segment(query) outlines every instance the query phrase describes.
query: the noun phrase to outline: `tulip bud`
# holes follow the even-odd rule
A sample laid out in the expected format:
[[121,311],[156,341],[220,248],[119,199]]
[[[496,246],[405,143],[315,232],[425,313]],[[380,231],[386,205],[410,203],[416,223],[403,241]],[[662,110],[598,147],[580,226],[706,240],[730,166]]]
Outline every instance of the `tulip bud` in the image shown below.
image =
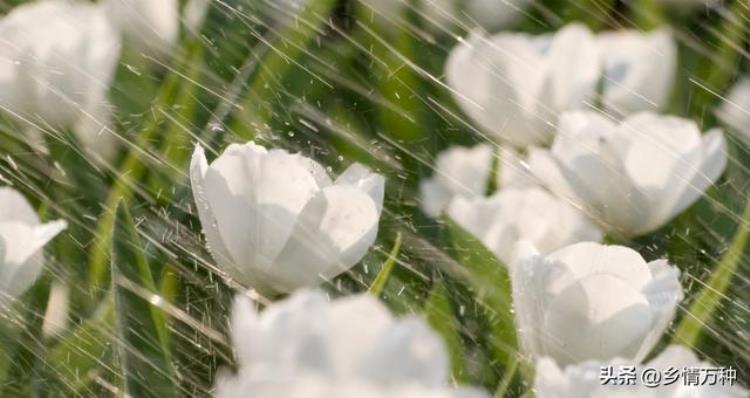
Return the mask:
[[3,298],[14,298],[19,296],[32,286],[42,270],[44,263],[42,248],[66,227],[66,221],[55,221],[42,224],[34,210],[22,195],[13,189],[6,187],[0,187],[0,270],[2,277],[0,277],[0,290]]
[[650,352],[668,326],[683,295],[679,280],[679,271],[664,260],[658,260],[648,263],[634,250],[620,246],[607,246],[591,242],[584,242],[565,247],[546,256],[521,253],[511,268],[511,277],[516,323],[523,350],[533,358],[550,357],[562,365],[579,363],[590,359],[605,360],[619,356],[639,362]]
[[192,187],[198,212],[210,250],[220,267],[238,281],[263,292],[289,292],[301,287],[317,285],[346,271],[362,259],[376,239],[384,192],[384,178],[357,164],[352,165],[333,182],[324,168],[311,159],[281,150],[269,150],[251,142],[244,145],[232,144],[209,166],[202,147],[196,146],[190,169]]

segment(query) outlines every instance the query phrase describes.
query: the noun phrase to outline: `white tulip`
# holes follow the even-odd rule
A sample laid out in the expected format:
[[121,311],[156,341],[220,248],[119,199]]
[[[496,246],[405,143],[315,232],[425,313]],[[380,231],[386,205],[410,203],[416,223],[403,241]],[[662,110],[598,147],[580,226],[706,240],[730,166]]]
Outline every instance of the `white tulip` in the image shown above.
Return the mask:
[[[433,177],[424,180],[420,183],[421,207],[426,214],[434,218],[439,216],[447,207],[453,198],[458,196],[473,197],[482,197],[486,194],[491,178],[494,154],[492,144],[480,144],[470,148],[458,146],[454,146],[438,154],[434,167],[435,171]],[[499,187],[522,186],[531,184],[532,180],[519,156],[513,149],[505,147],[499,147],[498,172],[496,176],[496,183]]]
[[594,35],[583,25],[571,24],[552,35],[535,36],[518,33],[502,33],[488,38],[475,32],[451,51],[445,67],[447,81],[460,107],[484,131],[498,139],[519,147],[545,143],[551,140],[558,115],[563,111],[583,108],[592,104],[596,93],[596,87],[601,75],[601,65],[598,46]]
[[384,193],[384,178],[357,164],[352,165],[333,182],[323,167],[311,159],[279,149],[269,150],[251,142],[244,145],[232,144],[209,166],[202,147],[196,146],[190,169],[192,189],[199,215],[209,247],[217,263],[231,276],[239,281],[263,292],[288,292],[300,287],[316,285],[348,270],[364,256],[376,238]]
[[230,331],[238,362],[238,374],[219,376],[216,389],[218,398],[252,397],[265,398],[325,398],[364,397],[431,398],[486,397],[482,393],[467,389],[455,390],[449,387],[449,359],[443,342],[424,320],[414,317],[395,319],[384,305],[373,296],[364,294],[329,301],[321,292],[300,291],[289,298],[272,304],[259,315],[247,297],[237,296],[233,307]]
[[456,223],[474,235],[505,264],[511,264],[514,247],[519,241],[525,240],[530,242],[544,254],[565,246],[582,241],[600,241],[603,233],[582,213],[563,200],[556,197],[537,187],[502,189],[490,197],[457,197],[450,204],[447,213]]
[[644,33],[634,30],[620,30],[599,34],[598,39],[603,65],[602,90],[602,104],[605,109],[616,115],[626,115],[641,111],[659,111],[665,107],[670,97],[674,83],[677,64],[677,49],[676,44],[670,32],[666,30]]
[[[542,358],[537,363],[534,386],[536,397],[541,398],[595,398],[613,396],[625,398],[743,398],[748,396],[749,392],[738,385],[732,386],[728,384],[712,386],[708,385],[686,386],[682,376],[667,386],[664,379],[657,387],[649,387],[643,384],[640,376],[645,369],[652,368],[664,375],[670,368],[678,370],[678,377],[687,368],[711,369],[716,367],[707,362],[700,361],[692,351],[682,346],[673,345],[667,348],[653,360],[643,365],[639,365],[628,360],[617,358],[605,362],[589,361],[562,369],[550,358]],[[615,385],[611,382],[604,386],[601,377],[601,368],[611,366],[616,373],[620,366],[635,366],[637,377],[634,385]]]
[[44,264],[42,248],[66,227],[66,223],[62,221],[55,221],[42,224],[34,210],[22,195],[13,189],[6,187],[0,187],[0,299],[17,297],[27,290],[35,281],[41,272]]
[[699,199],[707,188],[721,176],[727,163],[726,142],[721,130],[715,129],[702,136],[696,124],[690,120],[647,113],[640,113],[630,116],[618,124],[597,113],[579,111],[565,114],[560,121],[556,138],[550,150],[532,148],[528,160],[532,173],[542,180],[551,190],[583,206],[607,231],[626,236],[638,236],[658,229]]
[[110,121],[110,106],[107,99],[107,93],[119,57],[120,39],[100,8],[92,4],[67,2],[62,0],[45,0],[18,6],[0,20],[0,107],[7,113],[35,129],[46,128],[72,129],[77,135],[80,142],[94,154],[108,157],[114,151],[114,136],[109,129]]
[[361,0],[360,2],[365,9],[380,19],[389,20],[404,20],[404,16],[413,6],[413,11],[422,16],[426,22],[425,26],[431,30],[449,29],[454,26],[460,26],[464,28],[481,27],[489,31],[493,31],[507,26],[517,21],[522,16],[526,7],[530,4],[532,0],[421,0],[413,4],[408,0]]
[[104,0],[103,5],[107,14],[124,35],[125,42],[134,48],[151,56],[164,56],[170,53],[177,42],[179,34],[180,18],[178,0]]
[[668,326],[683,295],[679,280],[679,271],[664,260],[658,260],[647,263],[635,250],[620,246],[608,246],[590,242],[584,242],[565,247],[546,256],[540,255],[526,243],[519,244],[517,257],[511,269],[514,310],[522,348],[531,358],[552,357],[561,365],[578,363],[592,359],[604,360],[618,356],[639,361],[652,349]]
[[731,131],[748,145],[750,145],[750,78],[744,78],[735,84],[731,89],[716,113],[719,118]]

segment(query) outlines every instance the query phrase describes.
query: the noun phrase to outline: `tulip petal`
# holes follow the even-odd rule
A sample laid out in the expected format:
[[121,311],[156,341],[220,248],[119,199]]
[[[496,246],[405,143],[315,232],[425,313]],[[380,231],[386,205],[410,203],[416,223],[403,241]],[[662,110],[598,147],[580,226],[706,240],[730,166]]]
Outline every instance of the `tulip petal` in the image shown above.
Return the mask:
[[557,195],[570,200],[576,200],[576,195],[574,189],[567,180],[560,166],[552,155],[550,151],[536,147],[531,147],[529,150],[528,162],[532,174],[543,185],[552,192]]
[[566,26],[556,33],[550,44],[550,52],[547,66],[550,68],[551,98],[541,93],[540,100],[553,99],[554,109],[560,111],[575,109],[581,109],[592,102],[600,74],[600,60],[599,51],[593,33],[583,24],[574,23]]
[[374,242],[377,234],[379,215],[376,204],[367,193],[348,185],[334,185],[319,192],[305,207],[299,214],[294,230],[277,260],[274,268],[269,270],[278,277],[279,288],[287,291],[299,286],[314,285],[331,278],[351,268],[363,257]]
[[625,115],[648,110],[657,112],[665,106],[669,98],[674,81],[677,58],[677,48],[670,32],[665,29],[646,34],[633,30],[619,30],[600,34],[598,41],[604,60],[603,90],[602,103],[607,110],[619,115]]
[[[310,172],[310,163],[302,161],[298,155],[293,155],[280,151],[268,151],[252,143],[242,145],[232,145],[217,159],[211,164],[205,174],[206,195],[216,219],[221,237],[239,269],[268,271],[292,234],[296,217],[319,188],[315,175]],[[242,272],[247,277],[253,276],[251,272]]]
[[643,336],[651,329],[652,317],[646,298],[631,286],[629,282],[613,275],[603,274],[596,274],[581,279],[558,294],[548,308],[542,333],[546,334],[546,351],[564,364],[575,363],[587,359],[596,359],[605,360],[619,355],[630,358],[635,357]]
[[235,278],[239,273],[239,269],[234,265],[234,261],[222,240],[217,221],[214,215],[206,193],[205,180],[205,175],[209,167],[205,155],[204,150],[200,144],[197,144],[191,159],[190,172],[191,187],[199,218],[208,244],[208,248],[215,260],[225,271],[231,272]]
[[453,193],[451,192],[435,178],[431,178],[420,181],[420,207],[425,214],[433,218],[439,217],[443,211],[443,210],[447,208],[453,197]]
[[377,207],[378,213],[382,211],[383,202],[385,191],[385,179],[381,174],[374,173],[364,166],[356,162],[346,169],[335,181],[335,185],[351,185],[365,192],[370,196]]
[[368,294],[360,294],[337,299],[331,303],[326,316],[327,331],[326,335],[330,343],[330,349],[331,357],[337,372],[341,374],[357,373],[361,377],[367,377],[366,367],[363,363],[371,352],[376,349],[373,345],[393,326],[395,319],[377,298]]
[[552,293],[558,294],[576,281],[591,275],[606,273],[617,277],[627,282],[632,289],[641,290],[652,278],[649,267],[637,251],[623,246],[611,246],[590,242],[583,242],[568,246],[549,255],[546,259],[564,264],[566,271],[565,275],[551,281],[548,287]]
[[19,222],[12,222],[0,222],[0,238],[3,242],[4,250],[3,256],[0,260],[1,269],[0,274],[4,287],[3,292],[15,297],[21,294],[32,285],[43,269],[43,257],[40,249],[67,227],[67,223],[63,221],[55,221],[37,226],[29,225]]
[[441,387],[448,378],[449,360],[445,347],[440,337],[433,332],[423,320],[415,318],[407,318],[395,324],[379,337],[370,348],[370,354],[363,360],[361,371],[365,379],[379,385],[394,385],[410,383],[416,383],[429,387]]
[[0,187],[0,222],[13,221],[17,221],[32,226],[38,225],[40,222],[35,210],[31,206],[27,200],[17,191],[9,187]]
[[691,181],[686,186],[678,200],[670,210],[670,218],[675,216],[681,213],[701,197],[710,186],[716,182],[723,173],[727,164],[727,144],[723,132],[717,128],[704,135],[702,141],[703,157],[698,169]]
[[635,359],[639,361],[646,357],[652,350],[668,327],[670,323],[673,319],[679,303],[684,297],[683,291],[679,278],[680,273],[678,269],[669,265],[666,260],[656,260],[648,264],[654,278],[644,287],[643,292],[649,302],[649,305],[654,316],[654,324],[644,340],[638,353]]

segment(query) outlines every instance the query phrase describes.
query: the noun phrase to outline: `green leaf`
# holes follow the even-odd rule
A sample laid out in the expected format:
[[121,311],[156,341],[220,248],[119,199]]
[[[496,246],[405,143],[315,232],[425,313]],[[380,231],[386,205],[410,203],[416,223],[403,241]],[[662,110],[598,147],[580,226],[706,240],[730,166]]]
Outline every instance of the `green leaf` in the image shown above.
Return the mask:
[[143,250],[133,221],[126,207],[121,202],[117,209],[117,215],[113,235],[112,268],[112,280],[115,303],[118,354],[124,371],[124,390],[129,396],[146,397],[177,397],[177,384],[172,363],[166,318],[161,310],[146,300],[150,298],[156,300],[160,299],[147,261],[143,254]]
[[230,130],[236,135],[245,139],[251,139],[255,137],[258,131],[262,132],[268,130],[275,109],[282,105],[278,103],[278,96],[285,91],[283,84],[288,74],[297,69],[308,70],[305,66],[298,63],[301,58],[310,51],[312,46],[316,44],[316,38],[320,37],[328,23],[330,15],[337,4],[338,0],[314,0],[307,3],[304,9],[289,23],[278,31],[274,38],[268,42],[268,49],[259,65],[258,71],[253,75],[246,93],[246,99],[230,123]]
[[84,389],[89,381],[90,374],[96,369],[102,366],[108,353],[111,349],[111,337],[114,332],[112,326],[114,322],[114,309],[110,294],[89,319],[65,335],[61,339],[53,348],[49,350],[45,361],[51,368],[50,372],[60,384],[71,391],[80,391]]
[[726,296],[726,292],[742,261],[750,233],[750,201],[749,199],[737,229],[736,234],[730,247],[721,258],[711,276],[690,306],[676,330],[673,341],[691,347],[695,345],[703,332],[705,326],[709,324],[715,311]]
[[517,348],[517,341],[512,306],[510,279],[506,266],[501,262],[478,240],[471,234],[446,217],[444,222],[456,255],[460,263],[466,267],[468,284],[475,295],[476,300],[484,307],[490,329],[489,334],[489,347],[495,360],[503,364],[508,369],[516,358]]
[[452,375],[454,379],[459,382],[467,381],[467,376],[464,361],[465,355],[463,346],[459,331],[461,327],[459,320],[455,317],[453,308],[445,286],[439,282],[435,284],[425,303],[424,310],[425,315],[428,321],[435,331],[441,335],[447,346],[451,360],[452,368]]
[[735,0],[732,4],[727,6],[728,10],[718,21],[711,34],[717,42],[708,47],[714,51],[709,51],[697,67],[695,73],[696,77],[690,80],[697,87],[693,95],[691,114],[700,118],[706,116],[717,101],[721,100],[721,95],[729,85],[737,72],[744,56],[744,44],[750,32],[750,23],[746,23],[750,15],[750,10],[746,0]]
[[400,233],[397,233],[396,239],[389,255],[368,291],[377,297],[381,295],[389,279],[395,265],[396,259],[400,251],[402,237]]
[[[198,101],[194,94],[194,87],[196,83],[191,82],[186,84],[184,76],[194,76],[203,64],[199,60],[202,54],[200,42],[191,42],[186,45],[187,56],[181,58],[180,64],[167,75],[153,104],[154,117],[147,119],[131,148],[118,167],[116,180],[108,192],[103,209],[96,226],[96,232],[94,245],[89,257],[89,283],[91,292],[95,294],[100,291],[106,289],[108,262],[112,243],[110,238],[115,219],[115,208],[120,201],[131,199],[140,183],[141,178],[149,171],[148,164],[154,161],[149,159],[152,155],[148,153],[149,144],[156,139],[162,131],[162,126],[166,119],[166,113],[158,110],[191,108],[191,104]],[[185,136],[185,132],[170,131],[171,134],[181,134]]]

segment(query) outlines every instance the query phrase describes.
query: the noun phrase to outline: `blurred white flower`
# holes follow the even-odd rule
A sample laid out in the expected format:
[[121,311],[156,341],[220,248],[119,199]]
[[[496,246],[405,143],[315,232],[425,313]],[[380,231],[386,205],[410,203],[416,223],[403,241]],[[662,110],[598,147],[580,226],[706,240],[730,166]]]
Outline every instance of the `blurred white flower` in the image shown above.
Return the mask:
[[501,33],[488,38],[475,32],[451,51],[445,67],[447,81],[459,106],[484,131],[498,139],[520,147],[551,141],[558,116],[562,111],[582,108],[593,102],[601,72],[601,64],[597,42],[593,34],[584,25],[572,24],[551,35],[534,36],[520,33]]
[[726,142],[722,132],[715,128],[702,137],[696,124],[690,120],[647,113],[640,113],[630,116],[618,124],[597,113],[578,111],[567,113],[561,117],[556,138],[550,150],[531,148],[528,159],[531,171],[554,192],[582,205],[606,231],[626,236],[638,236],[658,229],[699,199],[707,188],[721,176],[727,163]]
[[363,294],[330,301],[320,292],[300,291],[289,298],[273,304],[258,315],[248,297],[238,296],[235,300],[231,321],[231,335],[238,362],[238,375],[220,375],[216,387],[216,397],[223,398],[255,397],[260,398],[335,398],[364,397],[431,398],[486,397],[482,393],[467,389],[453,389],[449,387],[449,359],[443,342],[424,320],[414,317],[397,320],[390,313],[374,296]]
[[604,108],[616,115],[626,115],[640,111],[659,111],[665,107],[670,97],[674,83],[677,64],[677,47],[670,31],[664,30],[646,33],[635,30],[619,30],[599,34],[598,39],[603,64],[602,91],[602,103]]
[[414,6],[414,11],[426,20],[425,26],[429,29],[434,31],[459,26],[466,28],[481,27],[491,32],[508,26],[523,16],[524,10],[531,2],[531,0],[420,0],[412,6],[410,0],[360,0],[361,4],[380,18],[387,20],[404,20],[404,14]]
[[[552,358],[543,358],[537,361],[534,388],[537,398],[595,398],[613,396],[624,398],[743,398],[748,396],[749,392],[740,386],[720,385],[687,386],[681,377],[669,385],[662,379],[655,388],[644,385],[640,376],[645,369],[651,368],[663,373],[671,368],[679,370],[678,377],[687,368],[712,369],[716,367],[706,361],[700,361],[692,351],[682,346],[674,345],[667,348],[653,360],[643,365],[639,365],[629,360],[618,358],[604,362],[590,361],[560,369]],[[611,382],[604,386],[600,377],[602,367],[613,366],[616,372],[620,366],[635,366],[637,373],[635,385],[615,385]]]
[[150,56],[164,56],[169,54],[178,40],[180,21],[179,7],[178,0],[104,0],[103,5],[107,14],[123,34],[126,43]]
[[470,148],[459,146],[454,146],[439,153],[435,162],[433,177],[423,180],[420,184],[421,206],[423,211],[431,217],[438,217],[447,207],[453,198],[457,196],[474,197],[485,197],[489,185],[492,173],[493,161],[498,161],[498,172],[495,178],[498,187],[521,186],[531,184],[532,181],[519,156],[513,149],[505,147],[498,147],[499,159],[494,159],[497,155],[493,153],[493,146],[489,144],[480,144]]
[[231,276],[239,281],[263,292],[288,292],[300,287],[316,285],[348,270],[364,256],[376,238],[384,193],[384,178],[359,164],[352,165],[333,182],[325,169],[314,160],[278,149],[270,150],[250,142],[244,145],[232,144],[209,166],[201,146],[196,146],[190,169],[192,189],[200,218],[209,247],[217,263]]
[[0,187],[0,298],[11,298],[19,296],[33,284],[41,272],[44,264],[42,247],[67,227],[65,221],[55,221],[42,224],[34,210],[22,195],[11,188],[5,187]]
[[451,219],[476,237],[501,260],[506,264],[510,264],[515,246],[520,240],[530,241],[543,254],[580,241],[600,241],[603,233],[582,213],[563,200],[556,197],[537,187],[502,189],[490,197],[476,197],[472,198],[458,197],[452,201],[447,211]]
[[45,0],[18,6],[0,20],[0,106],[7,113],[24,122],[34,131],[45,128],[72,129],[82,144],[94,154],[107,158],[114,151],[114,136],[109,129],[110,121],[110,106],[107,99],[107,94],[119,56],[120,42],[118,35],[100,8],[93,4],[73,3],[61,0]]
[[721,105],[716,112],[717,117],[737,136],[741,139],[748,145],[750,145],[750,78],[744,78],[735,84],[729,92]]
[[648,263],[634,250],[620,246],[608,246],[590,242],[584,242],[565,247],[545,257],[539,254],[527,243],[520,243],[511,271],[511,276],[516,324],[523,349],[531,358],[552,357],[561,365],[579,363],[591,359],[606,360],[617,356],[640,361],[652,349],[668,326],[683,295],[679,280],[679,271],[664,260],[658,260]]

